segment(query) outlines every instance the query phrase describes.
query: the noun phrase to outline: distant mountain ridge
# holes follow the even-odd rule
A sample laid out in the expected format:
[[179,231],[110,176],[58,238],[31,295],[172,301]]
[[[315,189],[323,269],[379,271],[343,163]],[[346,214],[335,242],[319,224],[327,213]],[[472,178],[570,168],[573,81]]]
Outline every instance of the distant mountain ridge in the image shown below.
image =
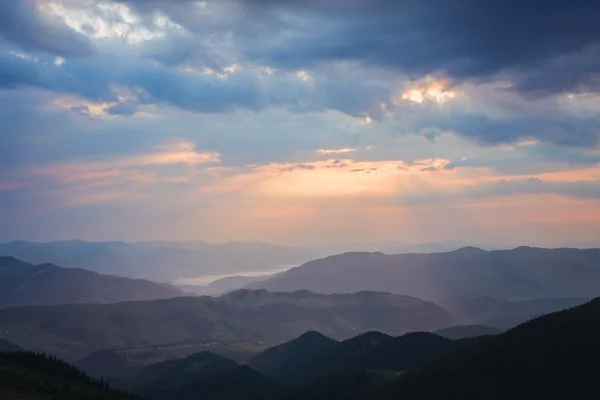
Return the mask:
[[10,257],[0,257],[0,308],[4,308],[31,305],[54,305],[72,303],[112,303],[135,300],[150,300],[177,297],[185,294],[177,288],[144,280],[136,280],[100,274],[80,269],[62,268],[52,264],[32,265]]
[[169,343],[254,341],[274,344],[289,340],[307,331],[316,330],[338,339],[350,337],[362,332],[377,330],[395,335],[416,330],[433,330],[456,324],[458,320],[449,312],[432,303],[413,298],[383,293],[363,292],[354,294],[332,295],[315,294],[307,291],[274,293],[263,291],[240,290],[218,298],[177,298],[162,300],[108,304],[74,304],[46,307],[25,307],[0,310],[0,337],[32,350],[49,352],[73,361],[101,349],[159,345]]
[[504,300],[525,300],[546,297],[594,297],[600,294],[600,249],[581,250],[577,249],[545,249],[522,247],[511,250],[487,251],[472,247],[466,247],[458,250],[444,253],[387,255],[379,252],[373,253],[358,252],[341,254],[311,261],[262,282],[249,284],[248,288],[261,288],[273,291],[291,291],[306,289],[318,293],[350,293],[362,290],[369,290],[407,295],[434,301],[445,298],[490,296]]
[[143,242],[135,243],[113,242],[90,242],[78,240],[41,243],[19,241],[7,243],[0,243],[0,256],[10,256],[34,264],[51,263],[71,268],[81,268],[105,274],[112,274],[132,278],[141,278],[159,281],[173,281],[183,278],[195,278],[206,275],[231,273],[232,275],[252,271],[270,270],[285,265],[297,265],[315,258],[317,256],[308,249],[273,245],[258,242],[248,243],[166,242]]

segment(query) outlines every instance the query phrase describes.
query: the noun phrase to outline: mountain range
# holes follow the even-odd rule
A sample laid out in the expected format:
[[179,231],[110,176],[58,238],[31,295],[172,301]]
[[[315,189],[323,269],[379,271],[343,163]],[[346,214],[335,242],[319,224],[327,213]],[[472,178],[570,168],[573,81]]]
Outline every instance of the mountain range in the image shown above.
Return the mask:
[[185,400],[197,398],[200,392],[203,399],[214,400],[267,399],[274,400],[303,399],[322,400],[403,399],[530,399],[591,399],[596,397],[600,385],[595,377],[599,366],[600,332],[600,298],[581,306],[535,319],[506,332],[493,336],[482,336],[470,339],[453,340],[429,333],[415,332],[395,337],[378,332],[367,332],[343,341],[334,340],[316,332],[308,332],[291,341],[270,348],[257,355],[246,366],[208,352],[197,353],[187,358],[160,363],[143,368],[138,373],[119,383],[152,400],[172,399]]
[[317,330],[337,339],[344,339],[366,331],[377,330],[395,335],[416,330],[435,330],[459,323],[454,315],[432,303],[405,296],[371,292],[335,295],[315,294],[307,291],[274,293],[263,291],[240,290],[220,297],[181,298],[108,304],[74,304],[40,307],[23,307],[0,310],[0,337],[30,350],[49,352],[72,362],[98,350],[141,347],[179,343],[234,342],[258,342],[276,344],[289,340],[309,330]]
[[[319,378],[292,386],[277,377],[270,377],[244,366],[193,378],[169,389],[167,397],[180,400],[192,399],[200,392],[207,399],[242,399],[246,398],[334,400],[349,399],[474,399],[596,399],[600,384],[596,376],[600,363],[600,298],[581,306],[535,319],[496,336],[454,341],[425,333],[413,333],[394,338],[374,332],[364,334],[343,342],[332,342],[312,332],[278,348],[286,351],[268,350],[254,360],[260,359],[263,367],[271,362],[270,371],[297,371],[295,377],[303,376],[303,371],[311,374],[317,369],[328,372]],[[227,382],[236,382],[234,392],[227,388]],[[320,343],[317,350],[311,351],[316,343]],[[220,392],[214,390],[219,387],[224,389]]]
[[[206,351],[199,352],[184,358],[157,363],[133,370],[126,375],[117,376],[108,372],[104,376],[111,384],[137,393],[147,399],[192,399],[200,393],[207,399],[284,398],[300,393],[323,379],[328,379],[332,376],[350,376],[368,371],[398,371],[411,370],[429,362],[482,342],[485,338],[454,341],[428,333],[412,333],[395,338],[379,332],[368,332],[341,342],[329,338],[312,330],[289,342],[268,349],[255,356],[244,366],[228,358]],[[254,397],[244,397],[250,391]],[[90,366],[80,365],[87,371]]]
[[569,297],[590,298],[600,294],[600,249],[545,249],[522,247],[510,250],[486,251],[473,246],[446,253],[389,255],[381,253],[347,253],[315,260],[277,275],[264,281],[250,284],[249,288],[260,288],[272,291],[292,291],[304,289],[319,293],[351,293],[362,290],[369,290],[407,295],[433,301],[450,298],[492,297],[501,300],[517,301],[541,298],[558,298]]
[[269,275],[274,271],[287,266],[296,266],[314,259],[344,252],[354,249],[392,253],[447,251],[459,248],[462,244],[451,242],[447,243],[411,245],[387,243],[374,243],[338,244],[314,247],[298,247],[282,246],[259,242],[244,243],[232,242],[226,243],[154,241],[129,243],[116,241],[110,242],[91,242],[79,240],[66,240],[51,242],[34,242],[18,241],[7,243],[0,243],[0,256],[10,256],[32,264],[50,263],[64,267],[85,269],[101,273],[134,278],[142,278],[163,282],[190,281],[200,277],[208,279],[212,276],[217,280],[224,275],[229,276],[242,275],[236,279],[240,282],[225,281],[211,288],[200,289],[193,286],[205,286],[207,282],[189,284],[188,290],[207,295],[217,295],[240,288],[245,284],[257,280],[244,275],[250,273],[254,275]]
[[80,268],[102,273],[132,278],[142,278],[162,282],[174,282],[180,279],[229,273],[234,274],[252,271],[267,271],[287,265],[297,265],[315,258],[317,256],[308,249],[272,245],[258,242],[254,243],[229,243],[215,244],[203,242],[147,242],[135,243],[113,242],[90,242],[74,240],[43,243],[26,242],[22,241],[0,244],[0,256],[10,256],[32,264],[52,263],[63,267]]
[[52,305],[72,303],[111,303],[135,300],[150,300],[164,298],[171,298],[184,295],[183,291],[175,287],[138,279],[130,279],[100,274],[82,269],[70,268],[62,268],[51,264],[33,265],[20,261],[11,257],[0,257],[0,308],[14,307],[29,305]]
[[[429,333],[415,332],[394,337],[380,332],[367,332],[342,341],[331,339],[317,332],[308,332],[290,341],[265,350],[244,365],[219,355],[204,351],[182,358],[148,365],[122,380],[114,380],[115,385],[131,390],[149,400],[192,400],[201,395],[204,400],[231,400],[254,399],[284,400],[301,399],[323,400],[404,399],[411,400],[446,399],[595,399],[600,388],[596,373],[600,367],[600,298],[580,306],[534,319],[504,333],[467,339],[453,340]],[[54,359],[29,353],[0,353],[0,397],[10,399],[134,399],[133,395],[112,390],[103,382],[95,380],[73,367]]]
[[330,375],[345,374],[374,370],[379,371],[402,371],[414,369],[431,361],[481,341],[481,338],[475,339],[452,340],[424,332],[415,332],[396,337],[373,331],[340,342],[334,341],[316,332],[309,332],[290,342],[266,350],[251,360],[248,364],[257,371],[284,384],[299,385],[311,384]]

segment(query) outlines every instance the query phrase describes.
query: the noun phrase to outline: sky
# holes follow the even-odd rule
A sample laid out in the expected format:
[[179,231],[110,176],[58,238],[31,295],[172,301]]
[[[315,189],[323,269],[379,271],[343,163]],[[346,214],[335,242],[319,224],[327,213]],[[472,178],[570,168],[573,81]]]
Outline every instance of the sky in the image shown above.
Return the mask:
[[2,0],[0,12],[0,241],[80,239],[95,240],[153,240],[262,241],[296,245],[384,241],[419,243],[453,240],[475,243],[557,245],[600,242],[600,7],[596,1],[459,0],[452,2],[400,0]]

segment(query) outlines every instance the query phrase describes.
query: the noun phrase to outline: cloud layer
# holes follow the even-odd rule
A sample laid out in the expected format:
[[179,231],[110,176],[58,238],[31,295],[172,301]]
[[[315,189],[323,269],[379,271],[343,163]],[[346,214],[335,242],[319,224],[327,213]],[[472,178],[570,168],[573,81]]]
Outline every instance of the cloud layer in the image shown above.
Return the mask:
[[[364,237],[418,241],[450,239],[455,224],[466,241],[483,235],[499,242],[511,237],[511,220],[526,241],[559,242],[562,237],[595,240],[600,233],[592,223],[599,219],[600,191],[600,7],[593,1],[552,1],[537,5],[514,1],[462,1],[445,4],[433,1],[233,0],[222,1],[152,0],[10,0],[0,5],[0,103],[3,125],[0,159],[0,216],[10,222],[0,232],[0,240],[83,237],[112,238],[116,229],[125,239],[148,238],[267,240],[282,238],[288,242],[358,240]],[[507,213],[501,233],[494,233],[498,215]],[[580,219],[582,210],[589,210],[590,218]],[[404,228],[394,230],[391,220]]]

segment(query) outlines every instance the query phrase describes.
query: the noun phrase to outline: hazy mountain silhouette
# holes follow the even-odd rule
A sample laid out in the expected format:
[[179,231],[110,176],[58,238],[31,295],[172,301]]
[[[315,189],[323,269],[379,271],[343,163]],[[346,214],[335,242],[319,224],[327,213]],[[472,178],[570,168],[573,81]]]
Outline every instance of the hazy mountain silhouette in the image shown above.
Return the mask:
[[27,305],[51,305],[71,303],[111,303],[130,300],[148,300],[181,296],[183,292],[176,288],[144,280],[136,280],[100,274],[80,269],[62,268],[51,264],[33,265],[17,260],[11,257],[0,257],[0,308],[13,307]]
[[200,286],[178,285],[182,290],[199,295],[218,296],[225,294],[229,292],[241,289],[252,283],[264,281],[275,275],[271,275],[265,275],[249,277],[250,276],[231,276],[218,279],[204,286]]
[[381,253],[348,253],[315,260],[261,282],[249,285],[253,288],[262,288],[274,291],[289,291],[305,289],[320,293],[350,293],[362,290],[373,290],[407,295],[436,301],[442,298],[491,296],[503,300],[524,300],[542,297],[591,297],[600,292],[600,250],[556,249],[552,250],[523,247],[505,251],[486,251],[476,248],[469,247],[446,253],[388,255]]
[[134,243],[112,242],[90,242],[75,240],[44,243],[21,242],[23,241],[0,244],[0,256],[11,256],[33,264],[51,263],[67,267],[77,267],[105,274],[111,274],[133,278],[141,278],[159,281],[172,281],[182,278],[195,278],[203,275],[233,273],[268,270],[285,265],[297,265],[317,257],[308,249],[272,245],[258,242],[252,243],[228,243],[214,244],[203,242],[150,242]]
[[289,340],[309,330],[317,330],[335,338],[344,339],[365,331],[378,330],[393,334],[419,330],[433,330],[459,323],[453,315],[432,303],[404,296],[370,292],[339,295],[315,294],[307,291],[279,293],[243,290],[217,298],[179,298],[141,302],[128,302],[113,304],[75,304],[46,307],[15,308],[0,310],[0,335],[18,345],[37,351],[47,351],[70,360],[77,360],[94,351],[109,348],[125,348],[173,343],[210,342],[260,341],[274,344]]

